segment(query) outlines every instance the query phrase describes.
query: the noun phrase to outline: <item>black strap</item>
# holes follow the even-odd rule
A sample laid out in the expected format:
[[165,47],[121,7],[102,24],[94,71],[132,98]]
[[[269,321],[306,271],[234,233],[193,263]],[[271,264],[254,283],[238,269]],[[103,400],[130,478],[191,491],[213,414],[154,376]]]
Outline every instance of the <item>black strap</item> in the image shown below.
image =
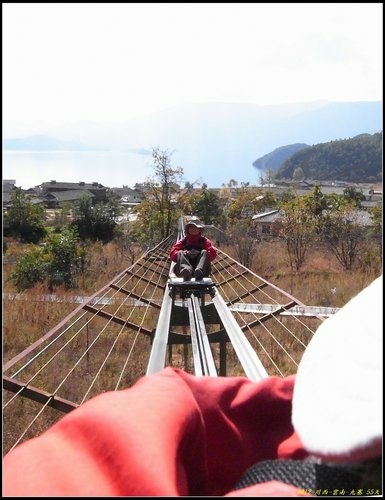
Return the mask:
[[[275,480],[289,484],[308,491],[313,494],[324,494],[327,490],[330,495],[343,494],[349,495],[352,490],[365,487],[368,488],[376,488],[376,484],[366,485],[365,476],[367,471],[367,467],[361,463],[360,465],[343,464],[319,463],[313,460],[267,460],[255,464],[247,470],[241,479],[234,488],[235,490],[264,482]],[[334,493],[337,491],[346,493]]]

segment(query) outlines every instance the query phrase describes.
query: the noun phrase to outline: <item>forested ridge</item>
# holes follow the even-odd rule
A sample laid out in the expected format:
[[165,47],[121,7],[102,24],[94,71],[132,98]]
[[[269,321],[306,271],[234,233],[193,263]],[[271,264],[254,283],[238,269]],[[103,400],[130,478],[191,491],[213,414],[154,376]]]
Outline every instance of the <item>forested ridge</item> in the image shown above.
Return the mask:
[[262,170],[266,170],[271,169],[275,171],[282,165],[285,160],[289,158],[298,151],[305,148],[309,147],[309,145],[304,143],[298,143],[280,147],[258,159],[253,162],[253,166],[258,169]]
[[350,139],[336,140],[325,143],[314,145],[296,152],[282,164],[275,174],[276,179],[299,179],[304,178],[318,180],[357,182],[382,182],[382,132],[371,134],[362,134]]

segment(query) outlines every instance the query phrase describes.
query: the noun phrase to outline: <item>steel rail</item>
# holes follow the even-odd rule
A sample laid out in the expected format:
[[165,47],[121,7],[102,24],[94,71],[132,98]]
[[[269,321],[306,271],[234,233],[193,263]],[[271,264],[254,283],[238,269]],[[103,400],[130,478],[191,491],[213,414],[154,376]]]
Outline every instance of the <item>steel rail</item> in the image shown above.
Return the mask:
[[169,294],[165,292],[163,298],[163,300],[153,341],[146,373],[147,376],[160,370],[165,366],[166,354],[171,314],[172,300]]
[[228,335],[240,361],[247,377],[253,381],[257,381],[262,379],[268,377],[268,374],[256,353],[248,341],[220,294],[216,292],[212,300]]
[[217,376],[217,372],[206,330],[199,303],[198,296],[197,298],[193,293],[188,300],[188,310],[190,322],[191,341],[192,345],[194,363],[195,375],[200,376],[204,375],[213,376]]

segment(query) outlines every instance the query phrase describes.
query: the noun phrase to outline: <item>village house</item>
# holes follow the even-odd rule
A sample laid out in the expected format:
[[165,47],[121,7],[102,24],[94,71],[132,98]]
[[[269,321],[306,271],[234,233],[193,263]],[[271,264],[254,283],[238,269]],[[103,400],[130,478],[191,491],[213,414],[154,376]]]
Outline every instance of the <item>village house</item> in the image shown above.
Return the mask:
[[279,236],[282,226],[280,221],[282,216],[278,208],[273,210],[269,210],[262,213],[253,215],[252,220],[254,224],[256,236],[262,239],[270,237],[275,237]]

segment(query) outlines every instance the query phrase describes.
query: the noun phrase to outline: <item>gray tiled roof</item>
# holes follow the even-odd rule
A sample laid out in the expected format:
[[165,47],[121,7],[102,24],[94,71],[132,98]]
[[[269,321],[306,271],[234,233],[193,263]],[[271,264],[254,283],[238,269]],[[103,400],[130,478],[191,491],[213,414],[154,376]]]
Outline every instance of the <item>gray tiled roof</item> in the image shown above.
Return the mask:
[[94,194],[87,190],[75,189],[77,190],[72,190],[53,192],[50,193],[50,199],[56,199],[58,202],[69,201],[79,200],[83,197],[94,198],[95,196]]
[[45,182],[38,186],[45,190],[50,190],[50,188],[59,189],[72,190],[93,189],[93,190],[97,189],[101,189],[105,190],[106,187],[96,182],[94,183],[77,182],[72,183],[68,182],[63,182],[51,181],[49,182]]
[[273,210],[259,214],[254,215],[252,218],[253,221],[264,222],[274,222],[277,218],[281,217],[278,209],[274,210]]

